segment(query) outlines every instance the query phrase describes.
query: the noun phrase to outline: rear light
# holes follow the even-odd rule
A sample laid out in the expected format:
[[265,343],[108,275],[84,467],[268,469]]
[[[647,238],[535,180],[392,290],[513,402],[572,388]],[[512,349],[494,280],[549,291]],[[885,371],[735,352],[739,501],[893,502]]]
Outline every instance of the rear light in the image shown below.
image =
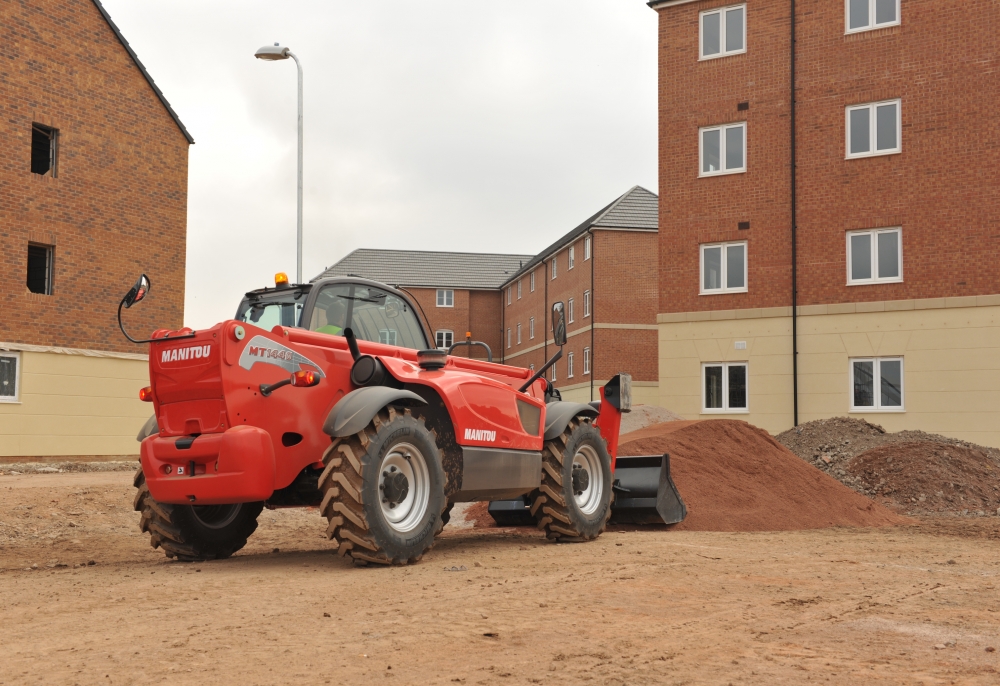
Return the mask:
[[310,387],[318,385],[320,381],[320,377],[315,371],[299,371],[293,373],[291,381],[293,386],[300,387]]
[[153,402],[153,392],[151,387],[145,387],[140,390],[139,395],[139,399],[144,402]]

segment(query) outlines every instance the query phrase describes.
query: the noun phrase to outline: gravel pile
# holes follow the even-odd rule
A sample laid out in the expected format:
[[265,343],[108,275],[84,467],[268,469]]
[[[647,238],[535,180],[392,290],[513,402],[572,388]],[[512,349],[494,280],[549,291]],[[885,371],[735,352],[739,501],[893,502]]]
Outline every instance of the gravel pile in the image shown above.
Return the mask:
[[89,462],[49,462],[0,464],[0,476],[7,475],[92,472],[134,472],[138,466],[138,459],[129,461]]

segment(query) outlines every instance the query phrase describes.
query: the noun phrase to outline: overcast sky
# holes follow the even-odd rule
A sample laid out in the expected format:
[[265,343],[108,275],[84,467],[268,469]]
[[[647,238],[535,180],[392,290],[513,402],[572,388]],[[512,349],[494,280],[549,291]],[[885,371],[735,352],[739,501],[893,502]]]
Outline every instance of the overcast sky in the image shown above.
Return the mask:
[[272,283],[275,271],[295,272],[296,79],[294,62],[262,62],[252,57],[258,47],[278,41],[301,57],[305,72],[305,126],[304,277],[310,278],[358,247],[535,253],[635,184],[656,192],[656,14],[641,0],[430,0],[403,2],[324,0],[103,0],[106,8],[197,142],[190,148],[186,325],[202,328],[233,315],[243,292]]

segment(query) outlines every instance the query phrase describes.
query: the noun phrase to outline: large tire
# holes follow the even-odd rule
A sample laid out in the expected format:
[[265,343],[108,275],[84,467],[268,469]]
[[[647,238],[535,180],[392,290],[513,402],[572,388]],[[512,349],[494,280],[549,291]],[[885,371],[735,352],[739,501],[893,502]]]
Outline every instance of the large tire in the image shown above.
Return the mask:
[[578,417],[572,420],[564,432],[556,439],[546,442],[543,453],[542,485],[534,494],[530,512],[539,529],[543,530],[548,538],[562,542],[577,542],[595,539],[603,532],[610,516],[613,497],[610,459],[605,441],[589,418]]
[[134,509],[141,513],[140,530],[149,533],[151,546],[155,549],[162,548],[167,557],[185,561],[207,560],[228,558],[246,545],[248,537],[257,529],[257,519],[263,508],[264,502],[243,503],[234,505],[206,506],[172,505],[159,502],[152,498],[141,468],[135,473],[134,484],[138,490],[134,500]]
[[338,544],[339,555],[351,557],[358,565],[373,563],[402,565],[416,562],[432,547],[435,535],[443,528],[442,515],[447,506],[444,490],[445,479],[434,435],[421,420],[412,416],[409,410],[389,406],[381,411],[364,430],[350,437],[335,439],[323,458],[325,469],[318,482],[323,496],[320,512],[328,519],[327,536]]

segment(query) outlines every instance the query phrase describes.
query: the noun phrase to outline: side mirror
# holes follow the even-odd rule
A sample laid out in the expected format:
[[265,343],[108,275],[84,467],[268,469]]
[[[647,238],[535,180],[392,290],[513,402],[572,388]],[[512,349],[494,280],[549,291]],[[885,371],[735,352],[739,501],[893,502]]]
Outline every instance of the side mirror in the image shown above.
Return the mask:
[[130,290],[123,299],[124,308],[129,308],[134,304],[140,302],[146,295],[150,288],[150,281],[146,275],[142,274]]
[[560,301],[553,304],[552,311],[552,318],[553,336],[555,345],[561,347],[565,345],[567,341],[567,337],[565,315],[565,307],[563,302]]

